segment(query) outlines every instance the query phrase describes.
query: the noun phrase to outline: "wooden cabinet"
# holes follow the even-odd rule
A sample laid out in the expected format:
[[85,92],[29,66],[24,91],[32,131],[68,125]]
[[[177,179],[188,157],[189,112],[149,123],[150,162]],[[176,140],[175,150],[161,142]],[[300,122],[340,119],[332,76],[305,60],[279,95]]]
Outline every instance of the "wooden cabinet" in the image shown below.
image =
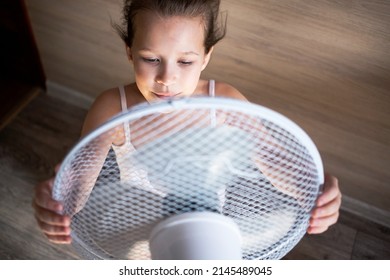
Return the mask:
[[30,24],[29,18],[24,1],[20,0],[3,0],[0,4],[0,36],[1,40],[0,49],[0,59],[1,63],[0,72],[0,129],[4,128],[22,108],[38,94],[45,90],[45,76]]

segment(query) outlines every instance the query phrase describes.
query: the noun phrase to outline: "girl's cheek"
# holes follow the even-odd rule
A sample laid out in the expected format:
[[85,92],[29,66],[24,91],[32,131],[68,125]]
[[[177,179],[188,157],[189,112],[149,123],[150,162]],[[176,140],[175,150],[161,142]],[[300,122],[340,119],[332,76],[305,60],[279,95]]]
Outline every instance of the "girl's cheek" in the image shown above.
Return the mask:
[[136,73],[137,76],[144,77],[153,75],[154,72],[152,68],[151,67],[143,66],[145,65],[141,65],[135,68],[134,69]]

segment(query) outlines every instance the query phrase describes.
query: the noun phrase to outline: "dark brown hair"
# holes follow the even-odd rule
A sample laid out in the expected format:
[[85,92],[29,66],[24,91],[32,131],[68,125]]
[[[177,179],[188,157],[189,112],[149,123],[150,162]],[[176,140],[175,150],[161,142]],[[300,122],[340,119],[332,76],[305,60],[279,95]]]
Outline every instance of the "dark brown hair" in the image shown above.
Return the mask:
[[134,19],[138,12],[143,11],[152,11],[163,17],[179,16],[192,17],[202,17],[205,29],[205,41],[204,39],[205,52],[208,53],[213,46],[225,36],[226,32],[226,16],[224,20],[220,20],[220,14],[219,10],[220,4],[220,0],[125,0],[124,2],[122,26],[113,23],[113,26],[126,44],[131,48],[136,28],[134,24]]

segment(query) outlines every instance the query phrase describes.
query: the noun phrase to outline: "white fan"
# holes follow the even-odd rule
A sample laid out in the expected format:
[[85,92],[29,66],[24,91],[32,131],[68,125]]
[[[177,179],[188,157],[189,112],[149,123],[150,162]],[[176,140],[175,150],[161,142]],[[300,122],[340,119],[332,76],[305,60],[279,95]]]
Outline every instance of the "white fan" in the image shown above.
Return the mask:
[[[225,98],[194,97],[138,106],[112,119],[82,139],[65,158],[55,180],[52,197],[64,203],[64,213],[72,216],[72,230],[73,244],[84,258],[106,259],[280,259],[296,245],[306,232],[311,211],[320,192],[324,180],[322,161],[314,144],[305,132],[289,119],[267,108],[246,102]],[[111,143],[130,129],[131,145],[111,148]]]

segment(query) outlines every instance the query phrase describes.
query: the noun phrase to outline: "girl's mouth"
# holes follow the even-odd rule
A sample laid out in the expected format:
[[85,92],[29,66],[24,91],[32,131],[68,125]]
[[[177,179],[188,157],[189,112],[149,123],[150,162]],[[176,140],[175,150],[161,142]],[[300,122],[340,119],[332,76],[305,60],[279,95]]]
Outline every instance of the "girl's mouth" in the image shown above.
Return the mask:
[[174,97],[179,95],[180,93],[164,92],[153,92],[153,94],[157,97],[161,99],[170,99]]

